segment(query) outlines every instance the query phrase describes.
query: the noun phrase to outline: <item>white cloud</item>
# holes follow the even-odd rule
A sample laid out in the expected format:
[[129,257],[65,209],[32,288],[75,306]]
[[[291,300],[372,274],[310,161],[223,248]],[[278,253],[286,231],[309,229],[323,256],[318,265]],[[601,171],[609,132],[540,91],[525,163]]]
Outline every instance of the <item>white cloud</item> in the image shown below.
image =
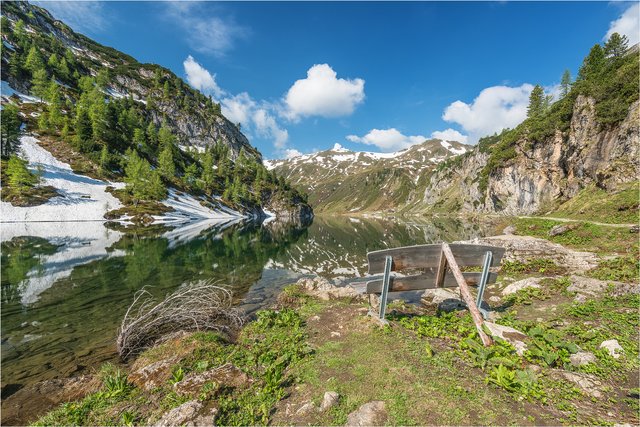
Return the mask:
[[356,107],[363,102],[365,97],[364,88],[365,81],[359,78],[353,79],[347,79],[337,78],[337,73],[327,64],[315,64],[307,72],[307,77],[296,81],[290,88],[284,98],[285,108],[283,115],[292,120],[297,120],[302,117],[309,116],[335,117],[344,116],[352,114]]
[[468,104],[459,100],[452,103],[445,110],[442,117],[445,121],[459,124],[469,135],[469,143],[476,143],[480,137],[492,134],[506,128],[513,128],[526,118],[530,92],[534,86],[526,83],[518,87],[494,86],[482,90],[472,103]]
[[256,107],[255,101],[245,92],[233,96],[227,97],[221,100],[221,107],[223,115],[234,123],[240,123],[245,126],[247,125],[252,114],[251,113]]
[[604,37],[604,41],[607,41],[612,34],[616,32],[622,35],[626,35],[628,37],[630,46],[634,45],[640,41],[640,3],[635,3],[628,8],[617,20],[611,22],[609,29]]
[[303,155],[303,153],[296,149],[286,149],[284,152],[285,158],[288,159],[289,159],[301,156]]
[[274,118],[265,108],[258,108],[253,113],[252,121],[256,128],[257,133],[261,136],[267,138],[272,138],[274,141],[274,146],[278,149],[283,149],[288,141],[288,131],[279,127]]
[[55,18],[62,21],[77,31],[93,33],[100,31],[105,30],[108,24],[108,20],[104,17],[103,3],[95,1],[77,2],[71,1],[35,1],[34,4],[44,8],[50,12]]
[[169,1],[165,3],[168,17],[186,33],[187,41],[191,48],[199,52],[211,54],[218,56],[224,56],[226,52],[232,48],[237,40],[248,36],[249,30],[245,27],[238,24],[231,18],[224,19],[218,16],[211,16],[211,5],[206,3]]
[[358,142],[363,144],[376,146],[386,152],[391,152],[407,148],[412,145],[424,142],[427,138],[421,135],[411,136],[407,136],[403,134],[395,128],[391,128],[387,129],[373,129],[363,137],[361,137],[354,135],[349,135],[345,138],[352,142]]
[[215,75],[212,75],[209,71],[203,68],[190,54],[183,63],[188,83],[193,87],[207,94],[210,94],[217,98],[223,95],[224,91],[219,87],[215,80]]
[[456,141],[462,143],[466,143],[468,138],[467,136],[462,134],[456,130],[449,128],[443,131],[435,131],[431,133],[431,138],[438,139],[446,141]]

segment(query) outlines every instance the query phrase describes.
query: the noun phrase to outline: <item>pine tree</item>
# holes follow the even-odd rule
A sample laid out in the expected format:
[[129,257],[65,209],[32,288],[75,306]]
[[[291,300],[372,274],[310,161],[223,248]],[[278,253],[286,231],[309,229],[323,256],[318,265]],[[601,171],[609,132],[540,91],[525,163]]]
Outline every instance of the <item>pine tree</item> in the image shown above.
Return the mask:
[[31,46],[25,61],[25,68],[31,72],[31,73],[35,73],[37,70],[44,69],[44,62],[41,56],[39,50],[35,46]]
[[47,91],[47,100],[49,103],[47,107],[48,116],[50,128],[57,130],[62,124],[63,119],[61,109],[62,111],[62,106],[60,89],[59,85],[54,81],[56,80],[51,80],[48,86]]
[[562,76],[560,86],[561,84],[561,95],[563,98],[567,96],[571,87],[571,75],[569,69],[565,70]]
[[163,146],[172,145],[175,143],[175,137],[167,126],[163,124],[160,129],[158,133],[158,141],[159,145]]
[[606,64],[606,60],[604,50],[599,44],[595,44],[591,49],[588,55],[584,60],[578,74],[578,80],[587,80],[599,75],[603,70]]
[[150,145],[154,146],[158,144],[158,134],[155,126],[153,122],[149,122],[149,123],[146,130],[146,134],[147,140],[149,144]]
[[615,32],[610,36],[609,40],[605,43],[604,50],[605,56],[608,58],[618,58],[622,57],[625,53],[628,47],[628,40],[627,36]]
[[100,161],[99,163],[100,167],[100,171],[103,175],[107,173],[108,173],[110,164],[110,158],[108,148],[106,144],[102,146],[102,148],[100,156]]
[[24,45],[27,40],[26,32],[25,27],[24,21],[20,18],[16,23],[14,27],[13,34],[16,41],[20,46],[24,46]]
[[185,167],[184,176],[184,180],[187,185],[193,188],[198,188],[197,183],[198,185],[198,169],[196,163],[191,163],[186,169]]
[[19,143],[19,135],[21,123],[18,107],[11,103],[3,104],[3,107],[0,111],[0,124],[1,144],[1,148],[0,152],[3,157],[7,157],[16,151]]
[[75,146],[82,152],[89,152],[93,150],[92,133],[92,124],[87,109],[81,108],[77,111],[75,123]]
[[47,95],[48,83],[49,83],[46,72],[44,68],[40,68],[33,73],[31,91],[33,95],[38,97],[42,101]]
[[527,111],[527,116],[530,118],[539,116],[544,110],[545,97],[543,89],[540,85],[536,85],[532,91],[529,98],[529,105]]
[[48,114],[46,110],[40,114],[40,115],[38,119],[38,129],[42,131],[46,131],[50,129],[50,124]]
[[166,196],[166,189],[162,183],[160,176],[156,171],[152,171],[151,166],[147,160],[139,157],[135,150],[128,150],[126,154],[127,162],[125,168],[125,179],[126,187],[136,202],[146,200],[160,200]]
[[134,143],[136,147],[141,148],[147,145],[147,139],[145,134],[143,130],[139,128],[134,129],[134,130],[132,142]]
[[214,168],[214,164],[213,155],[210,150],[207,150],[202,161],[202,169],[203,167],[201,178],[203,182],[204,188],[210,191],[212,190],[215,184],[215,180],[216,174]]
[[36,185],[39,181],[39,177],[28,170],[26,166],[27,162],[14,155],[12,155],[9,159],[6,170],[8,181],[10,186],[17,189],[22,189]]
[[55,70],[58,68],[59,64],[58,56],[54,53],[49,56],[47,63],[47,64],[50,69]]
[[58,74],[61,79],[66,80],[69,78],[70,71],[68,65],[67,60],[63,57],[60,61],[58,66],[57,71]]
[[175,175],[175,166],[174,162],[172,146],[170,145],[165,145],[160,154],[158,158],[158,167],[160,175],[167,181],[171,180]]

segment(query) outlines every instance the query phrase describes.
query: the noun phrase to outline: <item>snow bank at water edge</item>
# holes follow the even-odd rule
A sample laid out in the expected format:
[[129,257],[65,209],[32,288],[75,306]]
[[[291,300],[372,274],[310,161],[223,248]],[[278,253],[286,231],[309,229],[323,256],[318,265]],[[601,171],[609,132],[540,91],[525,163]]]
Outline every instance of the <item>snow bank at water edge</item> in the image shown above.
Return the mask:
[[122,188],[124,183],[111,183],[91,178],[74,173],[69,165],[56,159],[53,155],[37,144],[38,140],[31,136],[21,136],[20,141],[21,157],[29,161],[29,168],[33,171],[40,169],[43,173],[43,184],[55,187],[61,195],[52,198],[44,204],[31,207],[16,207],[7,202],[0,202],[1,222],[62,221],[92,221],[97,220],[104,221],[104,214],[108,211],[122,207],[120,201],[106,191],[106,187],[110,185],[116,188]]
[[117,256],[123,254],[118,251],[107,252],[107,249],[121,239],[122,233],[108,229],[101,225],[89,222],[61,222],[57,223],[49,222],[25,222],[0,225],[0,241],[4,242],[20,236],[40,237],[59,247],[55,254],[38,256],[39,263],[27,274],[27,278],[18,284],[18,290],[22,305],[34,304],[39,298],[41,293],[50,288],[58,281],[71,275],[74,268],[80,265],[109,256]]
[[216,201],[214,210],[202,205],[199,199],[187,193],[178,193],[175,189],[170,189],[168,196],[162,203],[167,206],[173,208],[174,212],[169,212],[161,216],[154,216],[155,223],[165,223],[169,224],[197,220],[195,221],[208,220],[220,220],[227,221],[231,219],[245,217],[241,213],[231,209],[220,202]]

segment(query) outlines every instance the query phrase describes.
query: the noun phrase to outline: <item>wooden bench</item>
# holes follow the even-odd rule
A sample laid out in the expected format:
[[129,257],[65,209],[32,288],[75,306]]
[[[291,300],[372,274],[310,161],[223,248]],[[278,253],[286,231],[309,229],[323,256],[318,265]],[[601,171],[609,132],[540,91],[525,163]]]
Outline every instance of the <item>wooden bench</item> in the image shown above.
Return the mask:
[[[487,313],[481,306],[486,285],[496,281],[498,275],[489,271],[490,267],[498,267],[505,252],[504,248],[483,245],[442,243],[440,244],[409,246],[371,252],[367,254],[369,275],[383,275],[366,283],[366,294],[380,294],[378,319],[385,324],[385,315],[388,293],[450,287],[460,287],[461,294],[471,313],[484,345],[490,345],[492,340],[482,331],[481,324]],[[477,299],[474,301],[468,287],[470,284],[478,286]],[[391,272],[398,272],[416,269],[417,275],[395,275]],[[460,267],[478,267],[482,266],[482,271],[461,271]]]

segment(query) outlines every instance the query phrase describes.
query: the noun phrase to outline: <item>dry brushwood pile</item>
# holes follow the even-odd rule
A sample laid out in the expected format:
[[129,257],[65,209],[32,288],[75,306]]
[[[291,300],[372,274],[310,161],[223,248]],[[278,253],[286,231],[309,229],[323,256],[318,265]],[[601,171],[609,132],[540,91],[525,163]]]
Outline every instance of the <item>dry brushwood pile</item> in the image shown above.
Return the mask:
[[243,323],[243,317],[240,311],[232,306],[233,301],[232,294],[229,290],[207,281],[200,281],[185,284],[159,302],[144,288],[135,294],[134,300],[124,316],[117,339],[117,350],[121,358],[125,360],[151,346],[162,337],[177,331],[214,331],[228,333],[241,327]]

